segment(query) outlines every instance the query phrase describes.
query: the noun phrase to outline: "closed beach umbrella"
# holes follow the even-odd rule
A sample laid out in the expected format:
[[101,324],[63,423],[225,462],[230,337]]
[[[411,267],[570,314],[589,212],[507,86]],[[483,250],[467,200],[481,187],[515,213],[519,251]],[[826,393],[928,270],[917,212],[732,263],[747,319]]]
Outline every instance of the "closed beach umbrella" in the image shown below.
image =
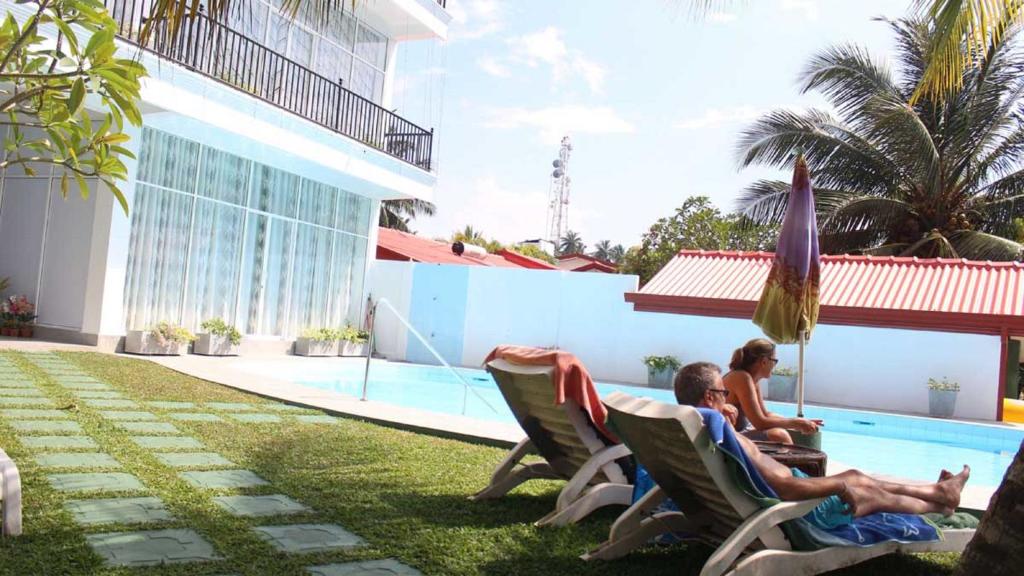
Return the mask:
[[800,343],[797,392],[799,417],[803,417],[804,375],[804,346],[817,321],[819,304],[820,271],[818,237],[813,195],[808,168],[801,153],[796,160],[789,201],[772,266],[754,315],[753,320],[771,340],[779,344]]

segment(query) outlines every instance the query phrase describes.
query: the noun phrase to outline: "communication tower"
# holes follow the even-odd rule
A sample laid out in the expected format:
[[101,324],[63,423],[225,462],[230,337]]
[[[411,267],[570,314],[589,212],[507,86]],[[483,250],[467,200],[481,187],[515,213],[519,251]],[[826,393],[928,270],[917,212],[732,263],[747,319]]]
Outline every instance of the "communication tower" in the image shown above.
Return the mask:
[[552,163],[553,169],[551,176],[549,192],[549,203],[547,215],[548,239],[557,247],[561,239],[566,233],[568,229],[568,213],[570,198],[571,179],[568,173],[568,167],[572,147],[569,137],[565,136],[562,140],[558,156]]

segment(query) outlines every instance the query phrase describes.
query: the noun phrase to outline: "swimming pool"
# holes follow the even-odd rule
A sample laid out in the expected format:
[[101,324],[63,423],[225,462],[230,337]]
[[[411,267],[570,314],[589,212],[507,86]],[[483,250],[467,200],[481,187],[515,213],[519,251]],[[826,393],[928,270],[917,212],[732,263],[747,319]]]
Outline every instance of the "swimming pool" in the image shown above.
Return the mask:
[[[805,406],[805,415],[810,418],[822,418],[826,423],[822,446],[832,459],[863,470],[924,481],[934,481],[940,468],[958,469],[962,463],[972,466],[971,485],[997,487],[1024,438],[1024,429],[818,406]],[[516,423],[490,374],[483,370],[457,369],[470,386],[466,388],[458,378],[442,367],[374,361],[371,366],[368,393],[368,399],[445,414],[460,415],[482,420]],[[362,364],[311,363],[301,374],[267,367],[278,378],[321,389],[360,397],[363,380]],[[597,382],[599,393],[606,395],[616,390],[671,403],[675,402],[672,391]],[[795,415],[795,404],[768,402],[770,410],[788,416]]]

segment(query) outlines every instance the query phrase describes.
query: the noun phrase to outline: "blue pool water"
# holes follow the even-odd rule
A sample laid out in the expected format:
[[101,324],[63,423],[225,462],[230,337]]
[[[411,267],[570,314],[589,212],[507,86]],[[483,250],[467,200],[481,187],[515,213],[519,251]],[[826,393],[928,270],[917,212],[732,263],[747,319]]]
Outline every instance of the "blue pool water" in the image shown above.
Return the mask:
[[[997,487],[1024,438],[1024,429],[806,405],[804,416],[826,420],[823,448],[832,459],[862,470],[924,481],[933,481],[941,468],[957,469],[964,463],[972,467],[971,485]],[[449,371],[441,367],[375,361],[371,366],[368,399],[445,414],[460,415],[483,420],[516,423],[489,373],[482,370],[457,369],[470,386],[469,390]],[[360,397],[363,379],[363,366],[331,363],[313,366],[301,374],[277,374],[281,378],[314,387]],[[606,395],[616,390],[671,403],[675,402],[672,391],[597,382],[599,393]],[[769,409],[782,415],[795,416],[796,406],[792,404],[769,402]]]

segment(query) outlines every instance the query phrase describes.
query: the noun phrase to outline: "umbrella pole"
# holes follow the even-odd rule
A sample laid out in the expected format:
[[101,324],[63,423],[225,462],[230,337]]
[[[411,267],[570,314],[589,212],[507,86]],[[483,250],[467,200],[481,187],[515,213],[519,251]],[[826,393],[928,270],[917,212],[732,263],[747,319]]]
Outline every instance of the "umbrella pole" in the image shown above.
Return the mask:
[[804,364],[805,336],[806,332],[802,330],[799,333],[799,357],[798,362],[797,397],[798,404],[797,417],[803,418],[804,386]]

